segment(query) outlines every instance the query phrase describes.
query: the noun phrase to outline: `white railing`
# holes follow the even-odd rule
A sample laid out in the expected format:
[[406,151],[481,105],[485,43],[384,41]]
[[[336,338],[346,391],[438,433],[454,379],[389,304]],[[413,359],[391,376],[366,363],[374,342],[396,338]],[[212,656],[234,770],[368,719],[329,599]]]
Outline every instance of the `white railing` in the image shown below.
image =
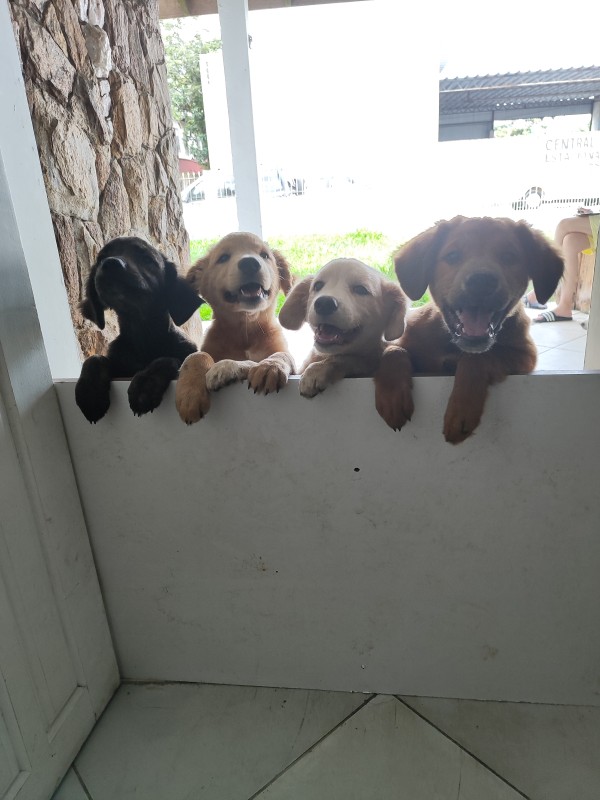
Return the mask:
[[346,380],[311,401],[299,397],[297,379],[277,395],[262,397],[236,385],[219,392],[206,419],[188,429],[177,417],[172,389],[154,414],[134,419],[127,405],[127,382],[114,384],[111,411],[95,426],[88,425],[74,403],[73,382],[56,385],[120,664],[125,678],[388,692],[427,696],[599,705],[597,666],[600,661],[600,539],[597,528],[600,517],[600,373],[538,374],[510,378],[491,390],[483,421],[475,436],[457,447],[445,443],[440,431],[452,378],[415,379],[416,415],[401,433],[391,432],[376,414],[371,380]]

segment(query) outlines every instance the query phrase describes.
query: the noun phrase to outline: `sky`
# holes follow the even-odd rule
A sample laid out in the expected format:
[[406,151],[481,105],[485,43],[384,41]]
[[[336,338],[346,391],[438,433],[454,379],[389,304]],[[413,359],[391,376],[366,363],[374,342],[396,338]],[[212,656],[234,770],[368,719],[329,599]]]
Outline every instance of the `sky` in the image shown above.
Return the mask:
[[[598,65],[600,61],[599,46],[589,27],[592,17],[586,22],[585,11],[591,12],[592,6],[582,6],[578,15],[566,13],[570,5],[537,0],[504,0],[500,3],[484,3],[479,0],[456,0],[452,3],[435,0],[429,4],[422,4],[427,14],[407,17],[406,3],[393,0],[364,0],[359,2],[249,12],[249,29],[256,46],[268,41],[271,47],[279,46],[285,57],[306,59],[306,44],[315,40],[319,46],[324,38],[336,46],[345,39],[359,37],[367,53],[377,48],[379,37],[391,33],[377,28],[377,17],[383,12],[392,22],[394,39],[389,46],[418,53],[424,49],[437,51],[436,59],[445,66],[442,74],[446,77],[556,68]],[[219,38],[218,15],[207,15],[189,21],[190,26],[201,29],[207,38]],[[308,55],[314,55],[312,44]]]
[[[437,97],[439,64],[436,56],[429,49],[418,46],[411,51],[405,31],[413,28],[421,30],[428,24],[428,12],[421,6],[399,16],[398,4],[384,0],[319,6],[311,6],[250,12],[248,26],[251,37],[252,97],[259,160],[283,163],[295,162],[304,171],[308,162],[314,169],[338,171],[350,162],[355,170],[368,160],[370,172],[389,168],[391,151],[397,150],[398,129],[402,128],[404,148],[412,138],[414,147],[423,139],[422,131],[425,127],[432,142],[437,139],[437,106],[430,97]],[[219,37],[218,18],[202,17],[198,23],[204,37]],[[430,117],[427,125],[420,128],[406,118],[409,113]]]
[[[287,165],[305,175],[310,168],[317,174],[351,175],[416,195],[429,168],[438,138],[438,82],[440,77],[495,74],[506,72],[600,65],[599,46],[582,34],[581,25],[554,4],[532,0],[502,0],[494,5],[471,0],[416,2],[409,4],[403,0],[361,0],[353,2],[249,12],[248,27],[251,36],[252,94],[258,163]],[[200,31],[204,39],[221,38],[217,14],[189,20],[190,30]],[[220,125],[211,141],[228,142],[227,129]],[[226,156],[216,168],[229,169]],[[573,118],[565,118],[566,127],[573,125]]]
[[[394,205],[426,206],[432,202],[431,181],[424,178],[439,174],[438,121],[439,78],[600,65],[600,48],[581,24],[565,12],[567,6],[536,0],[502,0],[494,4],[471,0],[416,2],[401,0],[360,0],[353,2],[250,12],[252,91],[257,158],[261,165],[280,165],[307,177],[309,184],[313,175],[352,176],[358,185],[376,187],[394,198]],[[188,25],[208,40],[221,37],[217,14],[189,20]],[[559,135],[558,127],[569,131],[576,120],[566,116],[546,135]],[[482,164],[487,164],[490,140],[481,140]],[[219,124],[216,141],[228,142],[227,128]],[[212,168],[228,170],[227,155],[216,165]],[[487,175],[488,166],[481,166],[481,175]]]
[[591,18],[586,22],[586,6],[581,6],[578,14],[568,14],[569,8],[579,8],[574,5],[536,0],[503,0],[499,3],[488,3],[459,0],[458,3],[446,4],[441,12],[440,59],[446,62],[444,77],[493,74],[508,72],[598,65],[600,61],[597,39],[590,29]]

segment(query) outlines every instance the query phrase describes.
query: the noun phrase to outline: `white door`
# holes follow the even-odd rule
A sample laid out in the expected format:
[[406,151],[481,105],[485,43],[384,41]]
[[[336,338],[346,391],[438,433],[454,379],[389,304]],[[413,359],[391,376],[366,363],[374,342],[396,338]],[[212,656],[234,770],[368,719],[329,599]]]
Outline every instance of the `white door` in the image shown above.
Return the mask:
[[[118,685],[118,671],[49,364],[66,376],[78,361],[42,177],[6,0],[0,0],[0,595],[0,800],[48,800]],[[45,328],[46,348],[41,333],[40,320]]]
[[39,452],[28,452],[26,430],[17,422],[18,431],[11,429],[11,398],[6,397],[6,373],[0,346],[0,622],[0,798],[46,800],[50,797],[118,683],[116,665],[84,524],[62,434],[62,428],[52,389],[34,405],[29,425],[36,428],[45,452],[38,464]]

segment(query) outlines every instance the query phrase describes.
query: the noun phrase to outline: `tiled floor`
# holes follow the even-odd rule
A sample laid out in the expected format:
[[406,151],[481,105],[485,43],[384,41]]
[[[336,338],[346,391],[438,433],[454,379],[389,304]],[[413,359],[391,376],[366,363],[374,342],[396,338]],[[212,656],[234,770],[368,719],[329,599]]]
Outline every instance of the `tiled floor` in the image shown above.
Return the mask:
[[600,789],[600,708],[570,707],[430,699],[344,693],[185,684],[137,685],[122,685],[52,800],[301,800],[514,800],[525,797],[535,800],[598,800]]
[[[301,800],[513,800],[524,797],[534,800],[600,800],[600,708],[481,702],[292,690],[181,684],[159,685],[122,685],[52,800]],[[576,312],[573,323],[532,324],[531,332],[540,352],[537,370],[582,370],[587,332],[580,326],[587,316]],[[290,334],[290,346],[300,363],[310,348],[309,328]]]
[[[581,324],[587,321],[587,315],[575,310],[572,322],[544,323],[531,323],[531,334],[538,348],[538,358],[537,371],[560,371],[583,370],[585,349],[588,334]],[[527,309],[527,313],[532,319],[537,316],[539,312]],[[548,308],[553,309],[552,302]]]

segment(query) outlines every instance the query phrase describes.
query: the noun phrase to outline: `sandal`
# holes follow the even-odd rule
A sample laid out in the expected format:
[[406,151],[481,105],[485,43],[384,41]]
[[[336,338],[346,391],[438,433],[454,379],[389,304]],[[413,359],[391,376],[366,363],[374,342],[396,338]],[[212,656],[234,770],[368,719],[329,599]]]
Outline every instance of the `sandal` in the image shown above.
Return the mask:
[[542,310],[547,309],[547,304],[541,304],[536,301],[530,301],[526,294],[522,299],[524,304],[526,308],[529,308],[538,310]]
[[556,315],[553,311],[545,311],[532,320],[535,323],[556,322],[569,321],[573,321],[573,317],[568,317]]

